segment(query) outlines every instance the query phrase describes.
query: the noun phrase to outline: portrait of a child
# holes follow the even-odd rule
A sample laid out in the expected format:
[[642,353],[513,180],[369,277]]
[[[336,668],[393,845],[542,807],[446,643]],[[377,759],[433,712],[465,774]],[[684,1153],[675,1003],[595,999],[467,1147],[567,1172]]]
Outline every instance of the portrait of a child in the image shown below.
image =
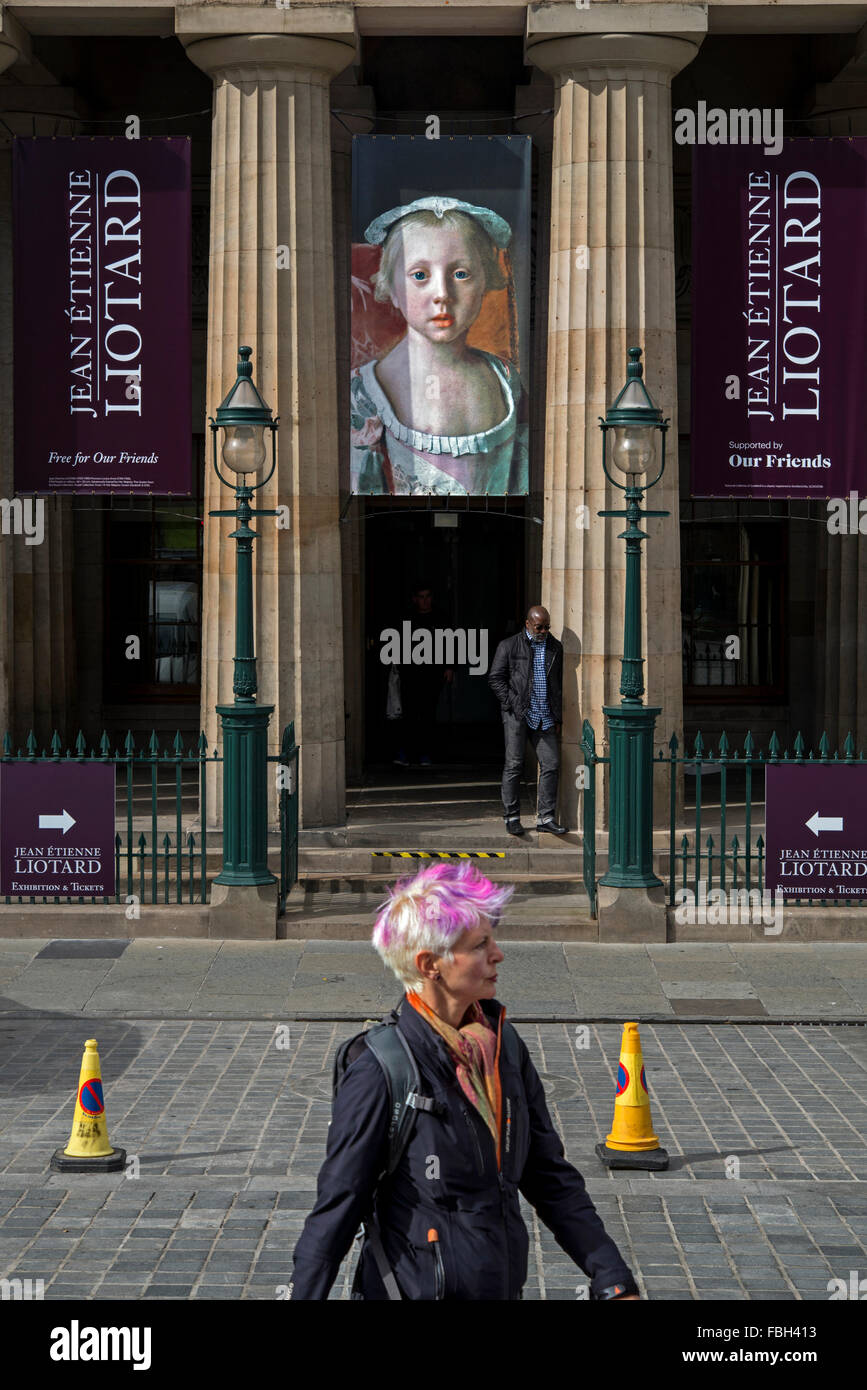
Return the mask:
[[366,228],[365,241],[383,247],[378,271],[370,277],[376,300],[393,305],[405,321],[406,332],[392,349],[354,368],[351,377],[351,491],[361,493],[496,495],[528,492],[528,401],[515,362],[467,343],[467,337],[480,314],[486,294],[507,286],[497,251],[507,246],[512,234],[508,223],[492,210],[447,197],[424,197],[380,215]]

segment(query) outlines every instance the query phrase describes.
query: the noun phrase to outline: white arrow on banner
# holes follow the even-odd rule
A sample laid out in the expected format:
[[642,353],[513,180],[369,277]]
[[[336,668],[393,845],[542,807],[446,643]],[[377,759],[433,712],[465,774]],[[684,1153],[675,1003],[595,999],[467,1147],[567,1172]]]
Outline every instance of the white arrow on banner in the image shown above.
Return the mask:
[[58,828],[63,830],[64,836],[72,826],[76,824],[76,820],[64,809],[62,815],[39,814],[39,828],[54,829]]
[[821,817],[817,810],[810,819],[805,822],[806,826],[811,829],[817,838],[820,831],[842,831],[844,827],[844,822],[842,817]]

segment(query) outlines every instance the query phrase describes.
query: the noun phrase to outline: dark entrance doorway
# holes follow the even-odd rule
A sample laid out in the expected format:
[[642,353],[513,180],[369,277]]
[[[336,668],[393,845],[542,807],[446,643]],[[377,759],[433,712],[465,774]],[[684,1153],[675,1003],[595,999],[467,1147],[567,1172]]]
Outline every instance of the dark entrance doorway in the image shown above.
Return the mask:
[[[498,706],[486,677],[498,642],[520,628],[528,602],[525,576],[527,544],[524,498],[486,511],[483,499],[472,499],[470,506],[446,512],[441,499],[434,499],[437,508],[396,509],[371,503],[366,522],[366,712],[365,769],[394,767],[394,758],[404,750],[410,762],[416,761],[423,741],[404,719],[387,719],[389,667],[382,659],[396,650],[388,631],[399,636],[401,661],[411,652],[403,624],[409,621],[417,634],[420,625],[411,599],[414,588],[421,582],[431,590],[442,645],[431,642],[432,655],[440,670],[432,675],[433,691],[429,706],[433,711],[429,753],[434,769],[488,770],[502,761],[503,740]],[[405,680],[410,701],[419,685],[415,673]],[[443,677],[443,669],[451,663],[454,674],[450,682]]]

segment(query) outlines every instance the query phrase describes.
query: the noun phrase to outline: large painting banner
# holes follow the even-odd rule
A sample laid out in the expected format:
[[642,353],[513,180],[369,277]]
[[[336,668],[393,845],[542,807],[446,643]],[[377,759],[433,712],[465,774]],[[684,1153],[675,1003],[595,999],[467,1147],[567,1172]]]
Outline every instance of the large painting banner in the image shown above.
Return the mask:
[[14,139],[14,386],[15,488],[22,493],[123,493],[191,495],[191,194],[189,137],[131,141],[120,138]]
[[867,313],[867,262],[860,251],[867,243],[867,139],[796,139],[787,140],[777,156],[752,145],[696,147],[693,155],[692,496],[828,498],[867,488],[863,443],[863,391]]
[[525,136],[472,136],[447,138],[360,136],[353,139],[353,216],[349,490],[358,494],[521,495],[529,491],[528,404],[530,221],[530,138]]

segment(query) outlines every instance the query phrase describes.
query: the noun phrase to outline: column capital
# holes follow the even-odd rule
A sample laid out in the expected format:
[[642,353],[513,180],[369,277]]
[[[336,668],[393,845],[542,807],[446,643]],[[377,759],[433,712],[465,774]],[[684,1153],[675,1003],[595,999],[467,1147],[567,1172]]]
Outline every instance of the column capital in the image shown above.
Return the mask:
[[691,62],[697,54],[703,36],[687,37],[672,34],[614,33],[577,33],[542,39],[526,46],[526,61],[551,74],[555,80],[596,80],[623,77],[627,69],[654,70],[668,81]]
[[286,80],[294,70],[317,70],[329,79],[343,71],[357,60],[357,47],[354,35],[326,36],[305,34],[253,33],[240,33],[200,38],[179,35],[190,60],[216,80],[229,77],[236,81]]
[[14,64],[22,60],[29,65],[32,58],[31,42],[29,34],[11,12],[8,5],[2,4],[0,8],[0,73],[4,72]]

